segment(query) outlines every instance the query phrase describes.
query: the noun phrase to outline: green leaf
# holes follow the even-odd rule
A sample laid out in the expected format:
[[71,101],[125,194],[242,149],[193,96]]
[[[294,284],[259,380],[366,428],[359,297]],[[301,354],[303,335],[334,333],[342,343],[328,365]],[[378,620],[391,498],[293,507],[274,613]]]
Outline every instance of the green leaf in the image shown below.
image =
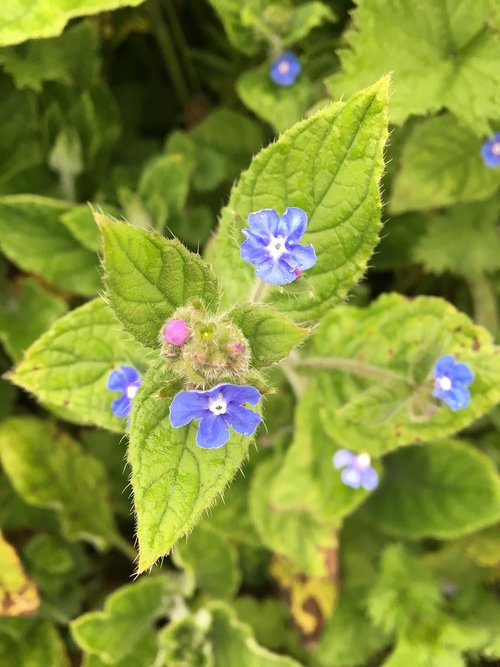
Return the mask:
[[215,667],[212,648],[206,633],[211,620],[210,616],[206,610],[202,608],[193,615],[187,615],[168,624],[159,634],[159,641],[164,659],[161,667]]
[[167,240],[157,234],[138,229],[124,223],[112,221],[104,216],[95,214],[103,234],[105,278],[108,299],[114,311],[126,330],[130,332],[137,340],[149,347],[157,348],[159,332],[162,326],[178,307],[185,305],[192,299],[201,298],[209,309],[214,309],[218,301],[218,287],[217,280],[207,264],[196,255],[188,251],[176,240]]
[[342,483],[339,473],[333,469],[332,458],[339,445],[324,432],[317,409],[321,394],[316,384],[312,382],[299,402],[295,414],[295,426],[292,444],[287,451],[283,463],[270,484],[269,497],[270,506],[277,512],[293,511],[298,512],[309,512],[318,521],[332,524],[337,523],[345,516],[351,513],[369,494],[363,490],[354,490]]
[[0,616],[16,616],[29,615],[35,613],[39,606],[40,601],[35,584],[26,576],[21,563],[15,550],[4,538],[0,531]]
[[304,72],[300,74],[293,86],[286,87],[278,85],[271,80],[269,74],[269,63],[246,71],[239,78],[236,84],[238,94],[244,104],[258,116],[270,124],[277,133],[283,132],[304,118],[306,112],[313,103],[315,95],[315,88],[312,82]]
[[382,663],[383,667],[406,667],[410,664],[415,667],[425,667],[429,666],[436,667],[466,667],[467,664],[458,651],[441,646],[416,640],[411,635],[407,638],[404,637],[399,639],[394,649],[387,659]]
[[455,118],[449,113],[424,120],[414,127],[406,142],[402,153],[400,169],[394,181],[390,209],[392,213],[400,213],[413,210],[426,210],[450,205],[484,200],[490,198],[500,187],[500,173],[486,166],[479,154],[483,140],[467,128],[461,127]]
[[114,315],[101,299],[96,299],[74,310],[60,319],[31,346],[20,363],[9,376],[12,382],[32,393],[41,401],[68,411],[67,418],[78,423],[95,424],[114,431],[123,431],[123,421],[111,413],[111,402],[119,396],[109,391],[106,386],[110,372],[122,364],[130,364],[142,369],[144,365],[144,352],[121,331]]
[[265,367],[277,362],[287,356],[290,351],[299,345],[308,334],[309,330],[298,326],[286,317],[268,307],[248,304],[234,309],[228,314],[228,318],[238,326],[250,344],[252,355],[252,364],[256,367]]
[[[337,442],[349,450],[379,455],[405,444],[437,440],[465,428],[493,407],[500,399],[500,355],[487,331],[471,322],[469,318],[444,300],[433,297],[418,297],[410,301],[397,294],[384,294],[365,309],[343,306],[333,311],[321,321],[312,340],[312,353],[321,357],[317,363],[313,360],[319,383],[319,409],[325,431]],[[471,404],[465,409],[454,413],[443,403],[432,398],[432,369],[438,357],[450,353],[469,365],[476,377],[471,387]],[[330,358],[334,367],[329,371],[319,368]],[[372,369],[381,375],[371,375]]]
[[[429,217],[425,233],[416,241],[413,250],[414,259],[422,264],[429,273],[441,274],[448,271],[466,278],[478,272],[492,272],[500,268],[500,235],[497,228],[498,208],[497,197],[485,202],[456,206],[443,213]],[[463,263],[466,255],[467,263]]]
[[280,651],[289,641],[293,641],[295,634],[291,621],[290,613],[284,601],[273,597],[257,599],[248,595],[240,595],[233,601],[233,607],[240,621],[250,626],[258,643],[274,651]]
[[373,520],[389,533],[408,538],[434,537],[440,539],[449,539],[468,534],[500,521],[500,481],[494,465],[488,458],[468,444],[457,441],[445,441],[405,448],[392,454],[384,460],[387,467],[384,481],[369,501],[367,508]]
[[52,667],[69,667],[69,662],[64,643],[54,625],[47,621],[30,621],[25,623],[19,636],[10,636],[0,630],[0,664],[4,667],[36,667],[44,665]]
[[174,430],[169,421],[169,405],[174,395],[182,388],[179,382],[174,381],[171,373],[161,360],[156,367],[152,366],[134,400],[131,420],[128,459],[132,469],[131,482],[133,490],[139,548],[138,572],[142,572],[152,566],[157,559],[169,552],[180,537],[190,531],[199,520],[202,514],[216,499],[236,473],[248,451],[251,440],[234,432],[228,444],[220,449],[203,449],[196,445],[195,438],[198,422]]
[[114,540],[115,528],[108,496],[107,479],[103,468],[99,462],[85,452],[75,440],[49,423],[30,417],[13,417],[3,421],[0,427],[0,456],[3,468],[18,493],[28,504],[43,508],[52,509],[58,511],[64,534],[70,540],[84,539],[102,550]]
[[347,47],[340,51],[342,71],[330,77],[329,84],[336,96],[348,94],[372,81],[388,71],[394,71],[394,84],[390,110],[392,123],[401,124],[412,114],[425,115],[445,107],[481,132],[489,132],[488,118],[497,118],[500,101],[500,71],[497,65],[499,48],[498,36],[487,25],[488,11],[485,1],[465,0],[450,3],[446,0],[421,0],[417,9],[411,0],[389,3],[384,0],[357,1],[358,7],[353,15],[354,29],[347,33]]
[[97,256],[82,246],[60,221],[61,216],[68,211],[69,206],[63,202],[34,195],[19,195],[0,197],[0,249],[11,261],[25,271],[36,273],[57,286],[84,295],[95,295],[100,287]]
[[[158,652],[158,643],[155,631],[149,631],[137,642],[131,652],[121,659],[112,663],[116,667],[145,667],[157,667],[156,659]],[[81,667],[107,667],[110,663],[104,661],[96,654],[90,654],[86,653]]]
[[150,631],[157,620],[163,616],[171,614],[179,599],[188,592],[187,582],[183,576],[171,573],[167,576],[162,575],[145,577],[135,583],[123,586],[107,598],[103,611],[94,611],[84,614],[73,621],[70,626],[73,638],[85,652],[98,656],[105,664],[114,664],[129,655]]
[[51,37],[60,34],[69,20],[75,17],[114,9],[125,6],[138,6],[143,0],[79,0],[75,2],[71,0],[35,0],[30,6],[30,11],[26,13],[26,7],[23,0],[12,0],[2,13],[0,20],[0,46],[15,44],[30,39]]
[[252,478],[249,502],[251,517],[262,541],[269,549],[290,559],[295,566],[308,575],[320,577],[334,577],[332,566],[337,549],[337,526],[331,522],[320,522],[305,506],[282,510],[273,505],[270,495],[272,484],[283,464],[281,457],[276,457],[259,465]]
[[331,8],[322,2],[316,0],[309,2],[304,2],[293,10],[289,24],[283,27],[284,38],[282,43],[287,46],[291,46],[305,37],[315,28],[329,21],[334,21],[336,17]]
[[9,295],[5,294],[6,300],[0,303],[0,338],[6,350],[14,361],[19,361],[27,348],[58,318],[67,312],[67,304],[60,298],[44,289],[35,279],[27,277],[21,277],[14,285]]
[[209,248],[209,257],[222,284],[227,303],[245,301],[255,280],[254,266],[240,259],[241,232],[249,213],[264,208],[275,208],[281,215],[287,206],[299,206],[309,215],[309,226],[304,238],[304,244],[313,243],[318,257],[318,263],[298,281],[286,289],[271,287],[270,298],[277,309],[300,321],[310,320],[320,316],[345,297],[348,290],[361,276],[378,237],[380,225],[380,200],[378,185],[383,165],[382,150],[387,134],[386,122],[387,80],[383,79],[374,86],[357,94],[349,102],[335,104],[290,129],[277,141],[259,153],[233,189],[228,206],[223,210],[220,229]]
[[196,527],[185,542],[178,545],[173,555],[175,563],[185,568],[189,568],[196,583],[196,587],[210,596],[222,599],[234,597],[240,583],[241,575],[239,571],[238,554],[236,550],[226,538],[209,525],[202,523]]
[[[81,244],[92,252],[97,253],[101,251],[101,240],[100,233],[91,209],[88,205],[82,205],[71,208],[60,217],[60,221]],[[106,206],[105,210],[110,211],[110,207]]]

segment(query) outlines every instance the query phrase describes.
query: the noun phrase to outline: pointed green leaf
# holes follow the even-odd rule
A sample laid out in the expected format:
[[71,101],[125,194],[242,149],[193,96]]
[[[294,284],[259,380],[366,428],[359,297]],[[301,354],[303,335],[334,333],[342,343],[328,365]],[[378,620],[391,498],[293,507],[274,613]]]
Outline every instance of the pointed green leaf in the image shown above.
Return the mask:
[[291,350],[299,345],[310,331],[298,326],[285,316],[265,306],[245,305],[231,311],[228,316],[240,329],[249,342],[252,353],[252,364],[257,367],[265,367],[277,362],[286,357]]
[[183,387],[174,380],[162,360],[155,366],[151,367],[134,401],[131,420],[128,459],[132,469],[131,479],[137,523],[137,535],[139,546],[139,572],[151,567],[157,559],[169,552],[180,537],[190,531],[199,520],[202,514],[218,497],[235,474],[247,453],[251,440],[234,432],[226,446],[216,449],[204,449],[197,446],[195,440],[198,424],[197,420],[182,428],[172,428],[169,419],[169,407],[173,396]]
[[190,252],[176,240],[167,240],[160,235],[136,228],[124,223],[113,221],[100,214],[95,214],[103,233],[105,278],[108,299],[114,311],[126,330],[133,334],[136,339],[147,346],[157,348],[160,329],[176,308],[187,304],[192,299],[201,298],[209,309],[215,308],[218,300],[218,289],[217,280],[207,264],[198,256]]
[[100,463],[85,452],[75,440],[49,423],[30,417],[14,417],[4,420],[0,426],[0,457],[4,470],[18,493],[28,504],[58,511],[64,534],[71,540],[84,539],[102,549],[113,541],[115,528],[110,505],[106,475]]
[[114,315],[101,299],[96,299],[76,309],[60,319],[28,349],[20,363],[9,376],[14,383],[32,393],[42,402],[67,410],[69,419],[78,423],[91,423],[116,431],[123,430],[124,422],[111,413],[111,403],[118,395],[107,390],[106,386],[110,371],[122,364],[131,364],[142,370],[144,363],[144,352],[121,331]]
[[386,137],[387,79],[383,79],[345,103],[337,103],[296,125],[256,156],[233,190],[227,207],[223,210],[220,230],[210,245],[208,254],[221,280],[227,303],[245,301],[255,281],[255,268],[240,258],[240,246],[243,240],[242,229],[250,212],[266,208],[275,208],[281,215],[287,206],[300,206],[309,215],[309,226],[302,242],[314,245],[318,258],[317,264],[294,283],[284,288],[271,288],[270,295],[274,307],[302,322],[320,316],[345,297],[348,290],[362,275],[377,239],[380,226],[380,199],[378,184],[383,166],[382,150]]
[[434,537],[440,539],[450,539],[467,534],[500,521],[500,479],[492,462],[485,456],[468,444],[457,441],[444,441],[405,448],[392,454],[384,460],[387,468],[383,483],[369,501],[367,508],[373,520],[390,533],[409,538]]

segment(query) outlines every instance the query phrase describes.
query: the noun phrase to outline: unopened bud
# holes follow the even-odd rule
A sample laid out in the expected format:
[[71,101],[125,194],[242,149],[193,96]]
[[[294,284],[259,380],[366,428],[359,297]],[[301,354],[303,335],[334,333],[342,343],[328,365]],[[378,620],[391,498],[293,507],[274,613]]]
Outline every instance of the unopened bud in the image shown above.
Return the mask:
[[190,336],[191,334],[184,320],[180,319],[174,319],[167,323],[164,329],[164,339],[173,346],[182,346]]

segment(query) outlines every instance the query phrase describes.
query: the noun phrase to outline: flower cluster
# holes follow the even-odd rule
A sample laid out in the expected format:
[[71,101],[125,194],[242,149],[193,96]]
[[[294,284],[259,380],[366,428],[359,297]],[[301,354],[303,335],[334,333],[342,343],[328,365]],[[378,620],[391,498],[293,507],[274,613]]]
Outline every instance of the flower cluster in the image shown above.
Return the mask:
[[273,82],[279,85],[287,87],[292,85],[295,81],[300,73],[302,68],[299,59],[291,52],[284,52],[277,57],[272,63],[269,72],[269,76]]
[[481,155],[486,166],[493,168],[500,166],[500,133],[497,133],[492,136],[493,137],[484,143],[481,149]]
[[356,455],[345,449],[340,449],[335,454],[333,458],[333,466],[337,469],[343,469],[341,475],[341,479],[344,484],[352,488],[357,489],[361,487],[369,491],[375,489],[378,485],[379,479],[376,471],[371,464],[371,457],[366,453]]
[[127,416],[130,412],[132,407],[132,400],[142,384],[139,372],[134,367],[126,365],[121,365],[119,369],[112,371],[109,376],[107,384],[107,389],[114,392],[120,392],[121,395],[112,403],[111,408],[112,412],[118,417],[122,418]]
[[440,356],[435,365],[433,370],[434,378],[434,386],[433,395],[443,401],[454,411],[466,408],[470,403],[470,393],[467,388],[473,381],[474,375],[468,366],[464,363],[460,362],[456,362],[454,356],[450,355]]

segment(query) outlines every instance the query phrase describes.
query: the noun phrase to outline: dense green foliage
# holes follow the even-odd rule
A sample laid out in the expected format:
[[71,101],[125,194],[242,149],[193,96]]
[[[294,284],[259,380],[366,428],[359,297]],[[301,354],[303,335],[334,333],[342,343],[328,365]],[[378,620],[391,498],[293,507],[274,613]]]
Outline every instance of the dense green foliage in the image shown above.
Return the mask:
[[[500,133],[496,167],[483,158],[482,146],[500,131],[500,0],[8,0],[0,15],[0,663],[8,667],[477,667],[500,662],[500,347]],[[249,213],[270,208],[281,214],[296,206],[309,216],[303,244],[313,244],[318,261],[289,284],[265,284],[255,278],[255,266],[239,257]],[[214,450],[198,446],[198,421],[177,428],[168,416],[172,401],[182,390],[209,389],[219,381],[256,387],[263,398],[254,408],[263,419],[254,436],[232,430],[228,443]],[[450,354],[473,371],[470,404],[457,412],[433,395],[435,361]],[[126,419],[113,414],[109,374],[124,365],[136,367],[142,379]],[[353,488],[331,460],[342,449],[369,458],[380,483],[374,488]],[[292,85],[279,85],[269,74],[274,58],[292,50],[302,69]],[[193,324],[192,343],[167,344],[164,327],[172,319]]]

